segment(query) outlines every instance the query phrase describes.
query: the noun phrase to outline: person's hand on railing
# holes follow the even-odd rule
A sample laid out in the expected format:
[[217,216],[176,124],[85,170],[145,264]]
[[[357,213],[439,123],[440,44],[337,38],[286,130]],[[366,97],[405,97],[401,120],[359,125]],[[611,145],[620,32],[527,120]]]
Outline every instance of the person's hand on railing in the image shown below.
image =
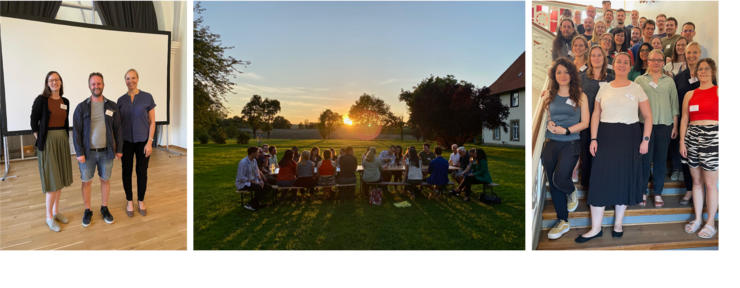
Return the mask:
[[543,90],[541,93],[540,97],[542,98],[549,94],[549,90]]
[[594,158],[597,151],[597,141],[593,140],[592,139],[590,146],[590,152]]

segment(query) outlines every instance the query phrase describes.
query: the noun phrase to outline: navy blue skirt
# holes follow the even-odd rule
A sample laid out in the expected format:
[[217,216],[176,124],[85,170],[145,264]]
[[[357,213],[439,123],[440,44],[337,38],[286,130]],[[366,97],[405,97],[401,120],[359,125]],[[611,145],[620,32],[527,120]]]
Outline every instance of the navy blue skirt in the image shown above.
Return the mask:
[[640,157],[639,149],[642,139],[642,130],[639,123],[628,124],[616,123],[600,123],[598,130],[598,145],[596,155],[593,159],[587,204],[598,207],[616,205],[635,205],[642,201],[642,192],[640,188],[642,163]]

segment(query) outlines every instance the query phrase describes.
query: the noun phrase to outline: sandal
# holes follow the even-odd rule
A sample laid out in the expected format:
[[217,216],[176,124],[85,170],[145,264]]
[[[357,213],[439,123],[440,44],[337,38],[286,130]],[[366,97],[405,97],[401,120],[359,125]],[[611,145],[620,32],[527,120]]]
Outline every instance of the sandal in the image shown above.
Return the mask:
[[[713,237],[717,232],[716,228],[712,226],[708,225],[705,225],[699,233],[699,237],[705,239],[709,239]],[[702,236],[702,232],[703,233],[710,236]],[[704,231],[707,230],[707,232]]]
[[643,194],[643,201],[637,204],[640,206],[645,207],[646,205],[646,201],[647,195],[645,194]]
[[662,197],[658,195],[657,195],[653,197],[661,197],[660,201],[659,199],[658,201],[657,198],[654,201],[654,205],[656,208],[660,208],[664,206],[664,201],[662,201]]
[[686,233],[691,234],[695,233],[698,230],[702,223],[702,221],[698,221],[694,220],[696,221],[692,221],[685,225],[684,230]]
[[[691,201],[693,197],[692,197],[693,195],[688,192],[692,192],[690,191],[688,191],[680,201],[679,203],[682,205],[688,205],[690,201]],[[686,196],[689,196],[689,199],[686,199]]]

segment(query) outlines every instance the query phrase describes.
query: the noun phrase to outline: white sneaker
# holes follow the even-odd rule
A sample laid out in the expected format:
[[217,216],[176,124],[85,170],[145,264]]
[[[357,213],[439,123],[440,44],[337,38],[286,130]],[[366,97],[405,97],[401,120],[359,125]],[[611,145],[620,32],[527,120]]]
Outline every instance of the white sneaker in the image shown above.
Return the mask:
[[680,175],[679,171],[674,171],[671,175],[670,179],[674,181],[678,180],[679,178],[679,173]]
[[561,237],[561,236],[569,231],[570,227],[569,222],[567,222],[563,220],[559,220],[555,226],[548,232],[548,238],[551,239],[557,239]]
[[255,209],[248,204],[245,204],[244,207],[245,209],[253,211],[256,211],[256,209]]

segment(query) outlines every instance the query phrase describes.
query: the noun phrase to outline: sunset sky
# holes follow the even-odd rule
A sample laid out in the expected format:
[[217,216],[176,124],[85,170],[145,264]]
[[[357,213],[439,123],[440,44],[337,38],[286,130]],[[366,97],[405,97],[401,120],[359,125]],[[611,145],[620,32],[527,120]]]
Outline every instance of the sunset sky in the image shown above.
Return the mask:
[[226,54],[253,63],[234,79],[236,94],[227,95],[229,117],[238,115],[254,93],[266,98],[280,100],[282,109],[279,114],[296,124],[306,119],[315,123],[320,113],[327,108],[346,116],[351,105],[364,93],[380,97],[390,104],[394,113],[406,115],[405,104],[397,100],[402,89],[410,90],[425,77],[453,75],[458,79],[468,81],[479,87],[491,85],[525,49],[525,11],[524,2],[262,2],[202,2],[204,25],[210,26],[212,33],[220,34],[223,46],[235,46]]

